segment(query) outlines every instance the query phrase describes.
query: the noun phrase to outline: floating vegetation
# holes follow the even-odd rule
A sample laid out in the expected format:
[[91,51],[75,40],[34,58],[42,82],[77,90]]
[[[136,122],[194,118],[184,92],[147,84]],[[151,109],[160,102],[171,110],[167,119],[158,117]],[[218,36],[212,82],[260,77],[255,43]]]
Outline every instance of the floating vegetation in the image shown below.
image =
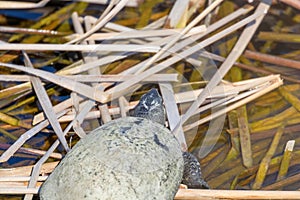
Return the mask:
[[138,102],[139,97],[153,87],[158,88],[163,97],[167,116],[167,126],[176,137],[183,151],[190,151],[200,160],[204,178],[213,190],[201,190],[179,189],[175,199],[218,199],[222,198],[241,199],[276,199],[280,198],[299,199],[299,173],[298,166],[300,161],[298,133],[300,129],[299,98],[300,94],[299,79],[300,60],[299,53],[299,6],[297,2],[289,1],[273,2],[269,0],[250,3],[225,0],[206,1],[202,0],[150,1],[121,0],[117,1],[57,1],[43,0],[37,3],[10,1],[0,1],[0,32],[1,36],[0,51],[0,149],[0,194],[32,199],[38,192],[40,186],[67,152],[83,137],[95,128],[114,119],[130,115],[130,111]]

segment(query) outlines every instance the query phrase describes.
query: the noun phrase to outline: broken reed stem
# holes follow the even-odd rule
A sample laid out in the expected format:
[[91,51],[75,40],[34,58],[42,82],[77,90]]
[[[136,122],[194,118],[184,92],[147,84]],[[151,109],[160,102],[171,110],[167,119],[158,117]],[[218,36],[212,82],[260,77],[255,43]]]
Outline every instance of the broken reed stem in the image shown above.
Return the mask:
[[278,129],[274,137],[270,147],[264,158],[262,160],[259,166],[258,172],[257,172],[255,180],[252,186],[252,189],[255,190],[260,189],[265,179],[269,166],[271,159],[275,153],[276,150],[280,141],[281,137],[284,132],[284,130],[285,124],[282,124]]
[[291,140],[287,142],[284,152],[283,156],[279,170],[278,175],[276,181],[277,182],[284,179],[286,177],[290,163],[290,161],[292,157],[292,153],[294,148],[295,142],[295,140]]
[[242,156],[243,164],[248,168],[253,166],[252,152],[251,145],[251,141],[249,128],[248,123],[248,118],[246,106],[243,106],[236,109],[237,113],[238,125],[240,140],[240,145]]

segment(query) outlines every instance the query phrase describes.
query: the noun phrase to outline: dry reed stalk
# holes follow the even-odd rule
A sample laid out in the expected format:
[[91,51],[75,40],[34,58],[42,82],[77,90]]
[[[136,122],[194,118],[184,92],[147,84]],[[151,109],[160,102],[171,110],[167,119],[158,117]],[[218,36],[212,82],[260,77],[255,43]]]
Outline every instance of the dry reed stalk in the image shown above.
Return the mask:
[[[37,177],[41,167],[43,163],[47,160],[49,156],[53,151],[53,150],[57,148],[58,142],[57,140],[50,148],[46,154],[42,157],[34,167],[33,170],[32,177],[29,183],[29,187],[35,187],[36,183],[37,183]],[[73,119],[73,120],[65,130],[64,133],[65,134],[68,132],[70,127],[73,126],[74,129],[77,130],[77,133],[83,132],[80,126],[81,122],[82,123],[84,116],[88,113],[92,106],[94,106],[94,102],[92,101],[88,101],[85,107],[85,112],[80,112],[81,115],[77,115],[75,119]],[[32,197],[32,195],[28,194],[25,197],[25,199],[31,199]],[[87,60],[92,58],[86,58]],[[81,135],[82,137],[85,135]],[[78,103],[80,102],[78,101],[77,101]],[[76,94],[75,97],[77,96]],[[81,131],[78,131],[79,130]]]
[[187,16],[186,15],[190,2],[190,0],[176,0],[174,4],[168,16],[167,15],[167,20],[165,26],[166,27],[176,28],[177,27],[181,25],[179,23],[185,19],[185,21],[187,20]]
[[0,90],[0,98],[2,98],[2,99],[10,97],[14,95],[15,94],[19,94],[27,91],[31,89],[31,86],[29,82],[23,84],[21,84]]
[[[98,111],[91,111],[85,116],[85,120],[94,119],[100,118],[101,116],[100,112]],[[68,122],[73,120],[76,116],[76,114],[74,113],[70,113],[66,115],[65,115],[58,120],[61,122]],[[117,108],[109,108],[109,111],[110,115],[117,115],[121,114],[121,112],[120,108],[116,107]],[[130,105],[126,107],[125,106],[126,111],[127,111],[134,108],[137,104],[139,102],[130,102]]]
[[94,25],[92,29],[89,30],[80,37],[73,40],[67,43],[68,44],[76,43],[85,39],[95,32],[100,29],[109,21],[117,14],[118,14],[118,12],[124,8],[126,4],[129,0],[120,0],[114,8],[96,24]]
[[[31,89],[31,85],[30,82],[26,82],[28,83],[18,84],[18,85],[7,88],[0,91],[0,98],[8,98],[12,96],[14,94],[18,94],[24,92],[25,92]],[[71,65],[65,68],[68,69],[74,67],[74,65],[76,66],[82,64],[80,63],[82,62],[79,61],[75,62]],[[65,70],[61,70],[56,73],[58,74],[63,74],[63,71]]]
[[[0,157],[0,163],[2,162],[6,162],[10,157],[14,155],[14,154],[25,142],[36,134],[50,124],[48,120],[45,120],[29,130],[20,136],[17,141],[14,142],[8,149],[4,151]],[[65,112],[58,114],[58,118],[62,116],[62,115],[66,113]]]
[[[54,111],[53,111],[51,102],[44,88],[40,79],[36,77],[30,77],[31,81],[36,92],[38,98],[44,111],[44,112],[48,119],[51,125],[59,139],[61,144],[62,144],[67,152],[70,150],[63,132]],[[28,186],[28,188],[35,188],[38,181],[38,179],[41,169],[42,165],[48,158],[53,152],[56,148],[51,151],[51,147],[34,166],[32,170],[32,172],[30,180]],[[24,51],[23,54],[25,59],[25,63],[29,68],[33,68],[33,66],[28,56]],[[32,199],[33,195],[31,194],[26,194],[24,198],[25,200],[29,200]]]
[[[112,1],[104,0],[61,0],[63,1],[80,2],[84,2],[96,4],[101,4],[105,5],[111,2]],[[139,0],[131,0],[127,2],[126,5],[126,6],[131,7],[136,7],[140,5],[143,1]]]
[[0,46],[0,50],[13,50],[20,51],[18,50],[31,51],[83,51],[92,52],[101,51],[124,52],[147,52],[154,53],[159,51],[160,47],[159,46],[149,45],[140,45],[128,44],[130,45],[122,44],[96,44],[82,45],[78,44],[74,45],[70,44],[14,44],[11,43],[7,44],[1,44]]
[[[151,76],[144,81],[149,81],[153,82],[155,79],[155,82],[165,82],[165,81],[169,82],[177,81],[177,76],[176,74],[172,75],[173,74],[163,75],[158,74]],[[66,101],[60,103],[54,106],[53,109],[54,109],[56,113],[68,108],[68,106],[69,108],[72,104],[70,100],[66,100]],[[119,82],[118,79],[124,76],[123,80],[134,77],[132,76],[134,75],[100,75],[95,77],[97,80],[97,77],[102,78],[100,77],[105,77],[107,76],[113,78],[114,77],[118,78],[115,81]],[[44,119],[43,114],[44,113],[40,113],[35,116],[33,120],[33,124],[35,124],[39,122]],[[79,77],[85,77],[85,75],[78,75],[79,79],[78,77],[79,81],[81,78]],[[79,101],[82,101],[83,99],[84,98],[80,98]],[[94,76],[92,75],[87,75],[90,76]],[[89,79],[92,80],[93,80],[93,78]],[[88,78],[87,76],[86,78]],[[168,78],[169,77],[171,78]]]
[[[57,113],[70,111],[67,109],[70,108],[72,105],[72,99],[70,98],[66,100],[61,102],[58,104],[54,106],[53,107],[54,112]],[[45,119],[44,113],[38,113],[40,114],[36,114],[33,119],[32,124],[35,125],[39,123]],[[84,100],[84,98],[82,97],[78,97],[78,101],[80,101],[80,102]]]
[[41,70],[30,68],[26,68],[22,66],[18,65],[4,63],[0,63],[0,65],[10,68],[15,69],[38,76],[39,77],[45,79],[49,81],[57,84],[63,87],[72,91],[74,91],[87,97],[101,102],[104,102],[108,100],[106,94],[92,87],[73,80],[60,76]]
[[230,190],[211,190],[189,189],[180,189],[177,193],[175,197],[175,200],[198,200],[219,199],[225,199],[244,200],[246,199],[251,200],[255,200],[253,199],[260,200],[265,199],[272,200],[285,198],[286,199],[299,199],[300,192],[298,191],[262,191]]
[[10,195],[23,194],[37,194],[39,189],[40,188],[29,188],[26,186],[21,187],[21,186],[19,187],[13,187],[15,188],[9,187],[0,187],[0,194]]
[[247,49],[244,53],[244,56],[248,58],[253,59],[260,61],[269,63],[273,64],[287,67],[296,69],[300,69],[300,61],[293,60],[285,58],[277,57],[279,56],[274,56],[257,52],[252,51],[248,50]]
[[102,121],[104,122],[102,123],[106,123],[112,120],[111,116],[109,112],[109,110],[107,104],[106,104],[99,106],[99,109]]
[[[41,80],[38,78],[33,76],[29,78],[32,84],[43,111],[47,117],[55,133],[58,137],[61,143],[67,152],[71,149],[68,146],[66,139],[63,134],[63,132],[59,122],[58,121],[55,113],[52,108],[52,104],[43,85]],[[33,70],[33,66],[27,54],[28,53],[23,52],[23,55],[25,59],[25,64],[28,68],[32,68]]]
[[42,0],[37,3],[33,3],[21,1],[0,1],[0,9],[31,9],[36,8],[43,7],[51,0]]
[[[0,177],[0,182],[26,182],[30,180],[30,176],[4,176]],[[39,176],[38,181],[44,181],[46,180],[48,176]],[[4,183],[0,183],[1,185]]]
[[[31,148],[27,147],[20,147],[18,148],[16,153],[20,153],[32,155],[44,155],[45,153],[45,151]],[[57,159],[62,159],[62,157],[63,157],[61,153],[54,153],[49,157]],[[8,144],[0,144],[0,148],[4,149],[3,152],[4,152],[10,148],[12,146]],[[5,159],[9,160],[8,159],[4,157],[8,157],[7,156],[3,156],[3,153],[0,158],[0,164],[2,161],[5,162],[4,159]],[[12,155],[13,154],[9,155],[12,156]]]
[[[236,101],[260,90],[257,89],[252,89],[256,87],[262,87],[259,86],[274,80],[274,76],[269,76],[267,77],[262,77],[254,79],[237,82],[219,86],[214,89],[211,94],[208,98],[220,98],[220,101],[217,101],[205,106],[200,108],[197,112],[202,112],[211,108],[214,106],[221,105],[225,102],[230,103]],[[203,90],[201,89],[192,91],[179,93],[175,94],[176,103],[183,103],[187,102],[194,101],[196,96]],[[72,102],[69,100],[58,104],[53,107],[56,113],[63,110],[66,109],[72,105]],[[42,112],[34,117],[33,124],[37,123],[44,119]],[[60,118],[60,122],[64,122],[69,121],[74,118],[73,114]],[[89,119],[97,117],[99,118],[101,116],[98,114],[94,114],[97,112],[91,112],[86,119]],[[238,93],[249,90],[250,91],[237,96],[233,99],[231,95],[237,95]],[[118,111],[114,111],[114,109],[110,109],[110,115],[118,114]],[[132,101],[131,108],[137,103],[133,102]],[[80,101],[84,100],[81,97],[79,100]],[[276,75],[275,78],[276,80]]]
[[[160,83],[159,85],[162,96],[165,103],[165,107],[168,121],[169,123],[169,127],[171,131],[176,127],[176,125],[180,120],[180,116],[176,102],[176,100],[172,86],[170,83]],[[187,151],[188,149],[186,142],[184,133],[182,129],[180,129],[175,136],[177,139],[179,143],[182,150],[183,151]]]
[[[154,41],[160,38],[155,38],[158,37],[164,37],[169,36],[180,33],[181,29],[161,29],[159,30],[131,30],[123,32],[102,33],[97,33],[93,34],[87,38],[86,39],[87,41],[92,40],[98,41],[105,40],[120,40],[139,39],[137,38],[144,39],[149,39],[154,38],[156,39],[151,41]],[[206,27],[202,25],[201,25],[191,29],[186,35],[184,38],[189,37],[193,35],[200,34],[204,33],[206,31]],[[66,39],[79,37],[77,33],[73,35],[67,36]],[[1,29],[0,27],[0,31],[1,33]]]
[[[33,189],[35,188],[38,181],[39,173],[40,175],[43,165],[50,156],[58,146],[60,144],[59,140],[56,140],[48,150],[34,166],[33,166],[30,180],[28,186],[28,188],[32,188]],[[25,199],[27,200],[32,199],[33,195],[31,194],[26,194],[24,198]],[[64,131],[64,136],[70,130],[71,126],[68,126]]]
[[63,36],[68,34],[69,33],[63,32],[62,32],[51,30],[40,29],[24,28],[20,28],[5,26],[0,26],[0,32],[9,33],[16,33],[31,34],[44,35],[48,35]]
[[[31,171],[33,167],[31,164],[30,166],[26,166],[13,168],[5,169],[0,169],[0,175],[1,177],[16,176],[30,176],[31,172]],[[56,167],[59,162],[48,162],[48,163],[43,164],[41,174],[48,174],[52,172],[55,167]]]
[[[75,67],[59,72],[59,74],[75,74],[86,71],[99,66],[112,63],[119,60],[126,58],[129,54],[128,53],[124,55],[121,54],[117,55],[112,55],[106,56],[97,60],[89,62],[89,63],[79,65],[76,67]],[[119,25],[114,24],[112,23],[108,23],[107,26],[111,28],[116,29],[119,31],[124,31],[124,32],[128,31],[132,31],[133,29]],[[170,40],[168,38],[160,40],[150,43],[148,44],[157,45],[161,45],[166,43]],[[129,71],[124,74],[130,73],[130,71]]]
[[[76,113],[73,119],[72,118],[73,122],[74,120],[73,129],[77,135],[81,138],[82,138],[87,135],[86,134],[84,130],[80,126],[86,117],[89,112],[90,112],[91,108],[95,106],[95,102],[90,100],[88,100],[84,102],[83,108],[79,109],[77,109]],[[79,108],[79,102],[77,101],[78,105]],[[73,105],[77,105],[77,104],[73,104]]]
[[[118,1],[114,0],[113,0],[109,2],[108,5],[97,20],[94,24],[98,24],[105,16],[109,14],[109,13],[112,9],[117,2],[118,4]],[[86,29],[90,31],[93,27],[91,26],[88,28]]]
[[[73,104],[76,113],[76,117],[73,120],[73,129],[76,134],[81,138],[82,138],[87,135],[81,126],[86,116],[89,112],[95,105],[95,102],[92,100],[88,100],[84,102],[84,106],[80,109],[80,102],[79,97],[76,93],[72,93],[71,98],[74,103]],[[79,20],[79,17],[77,13],[73,13],[72,15],[72,19],[76,33],[83,34],[84,34],[84,30]],[[82,52],[83,59],[85,63],[88,63],[97,60],[97,56],[93,53],[88,54],[84,52]],[[100,71],[96,68],[91,68],[93,69],[88,70],[88,74],[91,74],[100,75]],[[91,24],[86,18],[84,21],[86,30],[90,30],[92,25]],[[82,41],[81,44],[95,44],[94,41],[90,40],[91,41]],[[92,82],[92,86],[99,89],[103,90],[102,88],[97,86],[99,84],[93,83]],[[113,5],[114,1],[111,1],[111,2],[108,7],[108,9]],[[106,10],[104,12],[108,10],[106,8]]]
[[[117,74],[115,75],[79,75],[65,76],[68,78],[74,79],[80,82],[99,82],[97,83],[106,82],[123,82],[134,77],[136,75],[123,75]],[[178,74],[155,74],[143,80],[143,82],[178,82]],[[0,78],[1,80],[1,76],[0,74]]]
[[127,101],[125,97],[121,96],[123,97],[120,97],[118,102],[119,104],[120,109],[120,113],[121,117],[126,117],[127,115],[127,111],[128,113],[127,107],[129,106],[129,102]]
[[[230,82],[226,82],[222,83],[214,88],[207,97],[207,99],[210,99],[225,98],[229,96],[235,96],[239,94],[240,93],[255,89],[263,86],[267,84],[267,85],[274,80],[278,78],[278,75],[270,75],[270,76],[255,78],[232,83]],[[200,89],[196,90],[184,92],[183,92],[175,94],[176,102],[179,103],[184,103],[192,101],[195,101],[197,96],[199,96],[203,91],[203,89]]]
[[[3,182],[1,179],[0,182],[0,188],[16,188],[24,186],[28,186],[28,183],[30,179],[30,176],[26,177],[2,177],[4,178]],[[47,176],[39,176],[38,178],[37,187],[38,187],[49,177]],[[9,180],[10,178],[11,180],[11,181]]]
[[275,89],[284,83],[282,81],[277,75],[277,79],[275,75],[274,77],[274,81],[270,82],[270,85],[268,86],[262,87],[260,91],[254,91],[257,93],[254,93],[251,95],[247,97],[242,99],[236,103],[228,106],[226,107],[225,108],[213,113],[212,114],[193,123],[187,125],[183,127],[184,131],[190,130],[191,129],[202,124],[211,120],[226,113],[247,103]]

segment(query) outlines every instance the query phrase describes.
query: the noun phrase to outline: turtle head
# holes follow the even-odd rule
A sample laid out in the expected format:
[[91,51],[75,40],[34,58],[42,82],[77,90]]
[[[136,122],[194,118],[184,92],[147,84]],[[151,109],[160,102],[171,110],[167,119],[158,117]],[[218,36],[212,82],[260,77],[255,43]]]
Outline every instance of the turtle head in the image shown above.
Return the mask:
[[148,92],[142,96],[138,104],[134,109],[134,116],[136,117],[140,117],[148,119],[161,124],[164,124],[165,120],[165,116],[163,104],[162,99],[157,90],[153,88]]

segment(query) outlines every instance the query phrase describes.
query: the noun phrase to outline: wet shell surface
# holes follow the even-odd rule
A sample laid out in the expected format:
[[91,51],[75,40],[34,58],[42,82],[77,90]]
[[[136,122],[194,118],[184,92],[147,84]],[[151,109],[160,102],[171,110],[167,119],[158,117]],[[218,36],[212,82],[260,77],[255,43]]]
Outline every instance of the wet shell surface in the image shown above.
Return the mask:
[[143,118],[137,117],[127,117],[114,120],[96,129],[78,142],[54,170],[42,186],[40,193],[41,200],[74,199],[90,199],[94,200],[99,199],[103,200],[108,199],[126,199],[131,200],[136,199],[145,200],[162,199],[166,200],[173,199],[177,191],[182,178],[184,164],[181,150],[177,141],[168,129],[159,124]]

